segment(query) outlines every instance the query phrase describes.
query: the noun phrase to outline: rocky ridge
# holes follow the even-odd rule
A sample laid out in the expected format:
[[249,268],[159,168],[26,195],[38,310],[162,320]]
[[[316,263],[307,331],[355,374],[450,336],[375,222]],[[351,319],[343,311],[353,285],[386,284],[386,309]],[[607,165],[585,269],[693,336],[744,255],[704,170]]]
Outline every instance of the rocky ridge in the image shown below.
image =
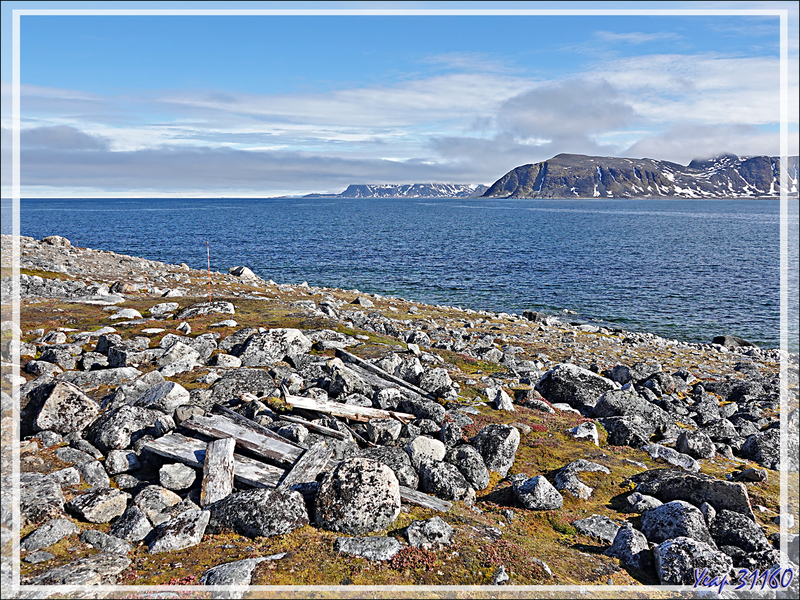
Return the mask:
[[321,194],[310,194],[303,197],[376,198],[473,198],[481,196],[488,188],[484,185],[437,183],[417,183],[415,184],[351,184],[342,193],[329,195]]
[[[215,297],[206,302],[207,272],[77,247],[56,236],[39,241],[21,237],[21,329],[3,322],[3,487],[9,484],[8,436],[20,436],[23,566],[8,562],[12,511],[3,510],[3,578],[21,567],[24,583],[57,585],[139,581],[153,583],[187,569],[147,567],[149,555],[165,553],[166,562],[196,565],[183,582],[321,582],[298,565],[319,559],[345,565],[363,581],[421,582],[424,565],[437,565],[436,583],[693,583],[692,567],[719,574],[797,563],[796,523],[786,558],[779,555],[778,512],[776,486],[779,463],[779,351],[756,348],[729,336],[716,344],[687,344],[650,335],[573,324],[535,312],[513,315],[431,306],[360,292],[263,281],[241,266],[212,276]],[[235,437],[237,453],[217,463],[214,437]],[[790,465],[796,492],[797,408],[790,415]],[[228,467],[230,487],[213,497],[210,471],[223,478]],[[579,540],[600,542],[600,553],[589,554],[568,548]],[[192,553],[230,544],[227,563],[219,551],[202,560]],[[282,539],[321,548],[312,556],[293,546],[288,556]],[[796,357],[791,357],[790,390],[796,408]],[[14,292],[8,277],[2,278],[4,304]],[[79,537],[86,550],[63,553]],[[13,433],[14,407],[20,410],[20,431]],[[2,236],[4,267],[11,240]],[[15,381],[10,365],[19,364],[22,377]],[[208,457],[198,463],[196,447]]]
[[[718,198],[741,198],[780,197],[780,158],[767,156],[743,157],[727,154],[708,160],[694,160],[686,166],[662,160],[589,156],[570,154],[559,154],[551,159],[537,163],[516,167],[492,184],[482,197],[487,198]],[[796,197],[798,193],[798,156],[789,157],[787,167],[788,193]]]

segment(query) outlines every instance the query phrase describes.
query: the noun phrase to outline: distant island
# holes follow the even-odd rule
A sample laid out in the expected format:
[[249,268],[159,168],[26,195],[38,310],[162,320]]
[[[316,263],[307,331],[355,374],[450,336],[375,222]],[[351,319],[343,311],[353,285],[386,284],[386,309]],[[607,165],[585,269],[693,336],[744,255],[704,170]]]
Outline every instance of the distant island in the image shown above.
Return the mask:
[[[686,166],[663,160],[590,156],[573,154],[560,154],[548,160],[516,167],[489,186],[468,184],[434,183],[394,184],[352,184],[339,194],[307,194],[305,198],[537,198],[547,199],[570,198],[700,198],[714,199],[733,198],[779,198],[780,158],[766,156],[740,157],[729,153],[705,160],[695,159]],[[789,196],[798,196],[798,156],[788,158],[788,178]]]

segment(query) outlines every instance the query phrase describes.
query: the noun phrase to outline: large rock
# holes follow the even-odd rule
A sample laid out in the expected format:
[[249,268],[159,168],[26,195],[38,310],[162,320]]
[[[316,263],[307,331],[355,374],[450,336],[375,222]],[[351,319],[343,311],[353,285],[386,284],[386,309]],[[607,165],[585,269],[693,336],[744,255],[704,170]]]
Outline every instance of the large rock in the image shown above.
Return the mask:
[[171,415],[179,405],[190,404],[190,396],[189,391],[179,384],[171,381],[164,381],[163,383],[157,384],[145,391],[136,402],[136,406],[159,410]]
[[213,313],[226,314],[235,314],[235,309],[232,303],[225,301],[215,301],[213,302],[207,302],[192,304],[175,315],[175,320],[185,320],[194,317]]
[[598,418],[599,422],[603,425],[607,432],[607,444],[613,446],[629,446],[635,448],[648,444],[650,438],[655,432],[655,426],[647,421],[642,417],[635,414],[623,416],[615,417]]
[[101,488],[76,496],[65,505],[68,511],[89,522],[96,523],[106,523],[119,516],[125,512],[130,495],[117,489],[111,488]]
[[538,476],[525,480],[515,481],[513,485],[514,494],[522,505],[529,510],[555,510],[561,508],[563,504],[563,498],[556,488],[543,476]]
[[401,549],[400,543],[393,537],[340,537],[335,540],[334,545],[334,550],[340,553],[364,558],[375,561],[384,561],[389,560],[395,556]]
[[200,353],[189,345],[179,341],[174,341],[157,360],[161,372],[164,377],[168,377],[192,370],[196,366],[200,365]]
[[780,470],[780,429],[769,429],[769,430],[749,436],[745,442],[741,449],[741,456],[751,460],[767,468],[774,470]]
[[624,564],[642,570],[647,570],[652,564],[653,558],[646,537],[639,531],[635,529],[631,523],[627,522],[618,528],[617,532],[610,547],[604,551],[605,555],[617,558]]
[[415,547],[420,547],[426,549],[435,549],[441,546],[451,544],[455,529],[445,522],[442,518],[437,516],[426,520],[414,520],[406,529],[405,534],[410,546]]
[[152,529],[152,524],[142,510],[134,504],[127,508],[125,512],[116,520],[109,531],[110,535],[131,542],[137,542],[145,539]]
[[701,466],[690,456],[679,452],[674,449],[658,444],[648,444],[640,448],[646,452],[654,459],[660,459],[664,460],[672,465],[694,472],[699,472]]
[[73,586],[82,586],[106,584],[111,585],[116,584],[116,575],[125,569],[131,564],[131,560],[122,555],[102,552],[97,554],[70,562],[62,566],[51,569],[39,575],[23,581],[24,585]]
[[160,514],[172,507],[177,505],[181,502],[181,498],[174,492],[157,485],[149,485],[140,491],[134,498],[134,504],[141,509],[148,518],[152,521]]
[[612,390],[603,394],[591,410],[593,417],[637,416],[642,418],[650,429],[654,430],[664,426],[672,421],[669,414],[659,407],[643,398],[631,388],[624,390]]
[[576,520],[572,523],[579,533],[591,537],[598,539],[606,543],[612,544],[620,528],[620,526],[608,517],[594,514],[587,518]]
[[235,493],[207,507],[211,512],[213,529],[227,528],[247,537],[283,535],[309,523],[308,515],[302,495],[297,492],[281,488],[276,489],[253,489]]
[[446,447],[441,441],[425,436],[416,436],[406,447],[406,451],[409,455],[412,466],[419,471],[422,463],[429,460],[436,461],[440,461],[444,459],[446,451]]
[[165,382],[164,376],[156,370],[153,370],[146,373],[129,382],[119,386],[109,400],[104,399],[102,407],[111,409],[116,408],[124,404],[134,405],[143,395],[154,387]]
[[199,585],[230,586],[246,586],[250,585],[253,573],[255,569],[261,562],[272,559],[272,557],[260,557],[256,558],[244,559],[222,564],[212,568],[205,572],[201,577],[199,581]]
[[80,533],[80,528],[67,519],[52,519],[25,537],[20,543],[20,549],[28,552],[32,552],[46,548],[52,545],[71,534]]
[[399,484],[393,471],[387,466],[372,460],[361,458],[344,460],[322,480],[316,499],[316,517],[321,526],[327,529],[357,535],[384,529],[393,523],[400,511],[400,495]]
[[247,393],[260,397],[268,395],[276,388],[274,380],[265,370],[253,368],[240,368],[223,374],[211,388],[212,392],[211,401],[217,403],[226,404],[234,400],[239,400],[242,394]]
[[20,477],[20,514],[22,527],[32,523],[38,523],[50,519],[62,517],[66,500],[62,492],[61,486],[54,480],[37,473],[22,473]]
[[728,575],[733,567],[731,558],[722,552],[703,542],[687,537],[679,537],[662,542],[653,552],[655,561],[656,572],[662,585],[693,585],[695,581],[695,571],[700,572],[705,570],[709,578],[720,577]]
[[677,451],[699,459],[709,459],[715,457],[716,451],[713,441],[706,434],[700,431],[684,431],[677,437],[676,446]]
[[63,434],[71,433],[75,431],[81,431],[89,425],[97,416],[99,412],[99,407],[97,403],[86,395],[75,385],[59,381],[55,385],[40,410],[34,422],[35,428],[39,430],[50,430]]
[[584,483],[578,478],[577,474],[584,471],[610,473],[608,468],[599,464],[583,459],[578,459],[569,463],[563,467],[556,473],[554,482],[556,490],[566,491],[578,498],[586,500],[591,496],[593,489]]
[[706,501],[718,511],[726,509],[741,513],[755,521],[745,484],[721,480],[711,476],[699,473],[693,473],[679,469],[653,469],[631,476],[628,480],[636,485],[635,491],[655,497],[664,502],[675,500],[684,500],[698,504]]
[[124,405],[106,412],[97,419],[90,427],[88,431],[88,438],[99,448],[104,451],[119,450],[127,448],[135,441],[145,435],[152,434],[157,421],[164,413],[160,411],[138,407]]
[[505,477],[514,462],[520,439],[519,431],[515,428],[507,425],[491,424],[483,427],[470,443],[480,452],[486,466],[490,471],[494,471]]
[[447,371],[443,368],[434,368],[424,372],[420,378],[418,384],[420,388],[438,397],[444,397],[447,392],[451,389],[453,383]]
[[390,446],[384,447],[370,447],[359,451],[359,455],[364,458],[375,460],[388,466],[395,474],[400,485],[408,487],[412,489],[417,489],[419,481],[418,474],[412,466],[409,456],[403,449]]
[[462,444],[449,449],[445,455],[444,460],[449,463],[454,464],[474,490],[482,490],[489,486],[490,480],[490,474],[479,451],[473,446],[469,444]]
[[714,548],[715,543],[707,527],[702,513],[698,508],[682,500],[675,500],[644,512],[641,517],[642,531],[649,541],[658,543],[677,537],[688,537],[705,543]]
[[103,552],[126,555],[134,548],[129,542],[108,534],[95,530],[90,529],[81,533],[80,538],[81,541],[94,547]]
[[169,552],[183,549],[200,544],[211,515],[207,510],[190,509],[161,524],[157,527],[149,544],[148,549],[151,554],[163,552]]
[[118,368],[111,368],[92,371],[67,371],[58,375],[57,380],[71,383],[84,390],[92,389],[102,386],[118,386],[127,381],[134,380],[143,373],[134,367],[120,367]]
[[298,329],[285,328],[287,329],[273,329],[263,333],[256,333],[247,340],[239,357],[243,365],[248,367],[263,366],[269,366],[281,360],[288,355],[306,354],[312,347],[312,342]]
[[424,460],[421,464],[419,470],[420,481],[419,486],[422,491],[446,500],[455,501],[463,501],[470,506],[475,500],[475,492],[457,468],[449,463],[431,460]]
[[615,389],[615,383],[590,371],[569,363],[561,363],[545,373],[535,387],[549,403],[566,403],[576,409],[585,411],[595,406],[600,397],[606,392]]
[[722,509],[717,513],[711,524],[710,532],[719,547],[728,546],[736,546],[749,553],[771,550],[772,547],[761,528],[753,521],[740,513]]

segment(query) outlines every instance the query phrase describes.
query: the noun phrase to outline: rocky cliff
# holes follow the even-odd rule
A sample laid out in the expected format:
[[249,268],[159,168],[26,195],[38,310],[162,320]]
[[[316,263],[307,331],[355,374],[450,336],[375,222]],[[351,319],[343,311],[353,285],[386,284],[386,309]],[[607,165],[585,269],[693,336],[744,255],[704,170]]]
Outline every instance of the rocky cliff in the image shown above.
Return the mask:
[[[519,198],[582,198],[605,197],[611,198],[660,197],[691,198],[736,198],[779,197],[780,158],[766,156],[744,157],[728,154],[707,160],[694,160],[686,166],[675,163],[650,159],[637,159],[560,154],[546,161],[517,167],[496,181],[482,197]],[[798,156],[789,157],[788,168],[789,194],[798,195]]]
[[437,183],[418,183],[414,184],[351,184],[346,190],[339,194],[330,195],[320,194],[312,194],[305,197],[324,197],[361,198],[386,198],[397,197],[420,198],[469,198],[480,197],[488,188],[484,185]]

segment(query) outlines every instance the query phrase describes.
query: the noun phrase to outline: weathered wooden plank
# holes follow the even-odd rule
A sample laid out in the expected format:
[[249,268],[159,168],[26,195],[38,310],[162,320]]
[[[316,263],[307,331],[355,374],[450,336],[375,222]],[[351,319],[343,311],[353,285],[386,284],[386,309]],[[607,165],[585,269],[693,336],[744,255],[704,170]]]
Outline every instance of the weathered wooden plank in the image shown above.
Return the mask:
[[[202,441],[189,438],[177,433],[172,433],[146,443],[145,447],[152,452],[197,468],[202,468],[205,458],[207,443]],[[243,483],[256,487],[276,487],[280,479],[284,474],[285,470],[238,454],[234,454],[234,478]]]
[[275,414],[275,418],[286,422],[300,424],[307,428],[309,431],[330,437],[345,440],[349,439],[345,433],[313,423],[304,419],[283,415]]
[[452,503],[401,485],[400,492],[401,501],[407,503],[412,504],[446,513],[452,507]]
[[230,437],[236,439],[236,445],[268,460],[287,466],[293,465],[303,452],[303,449],[284,441],[265,436],[250,428],[241,425],[221,415],[207,417],[193,414],[190,419],[181,422],[180,426],[213,438],[221,438]]
[[296,444],[250,419],[232,410],[217,403],[215,403],[211,409],[229,418],[243,426],[250,428],[259,433],[267,437],[274,439],[283,443],[295,446],[299,448]]
[[292,485],[301,483],[314,482],[319,472],[326,468],[329,460],[334,452],[323,443],[317,443],[312,446],[301,456],[291,469],[286,474],[279,487],[291,488]]
[[203,476],[200,494],[200,506],[204,507],[230,495],[233,490],[234,468],[234,456],[235,440],[231,438],[223,438],[208,442],[203,464]]
[[284,393],[285,401],[293,407],[320,412],[364,422],[374,418],[393,418],[405,423],[409,422],[416,417],[410,414],[373,408],[350,405],[329,401],[321,401],[310,398],[289,395]]
[[392,374],[390,374],[372,363],[342,349],[337,349],[335,352],[336,356],[345,361],[355,364],[387,381],[411,391],[420,396],[435,400],[435,396],[424,390]]

